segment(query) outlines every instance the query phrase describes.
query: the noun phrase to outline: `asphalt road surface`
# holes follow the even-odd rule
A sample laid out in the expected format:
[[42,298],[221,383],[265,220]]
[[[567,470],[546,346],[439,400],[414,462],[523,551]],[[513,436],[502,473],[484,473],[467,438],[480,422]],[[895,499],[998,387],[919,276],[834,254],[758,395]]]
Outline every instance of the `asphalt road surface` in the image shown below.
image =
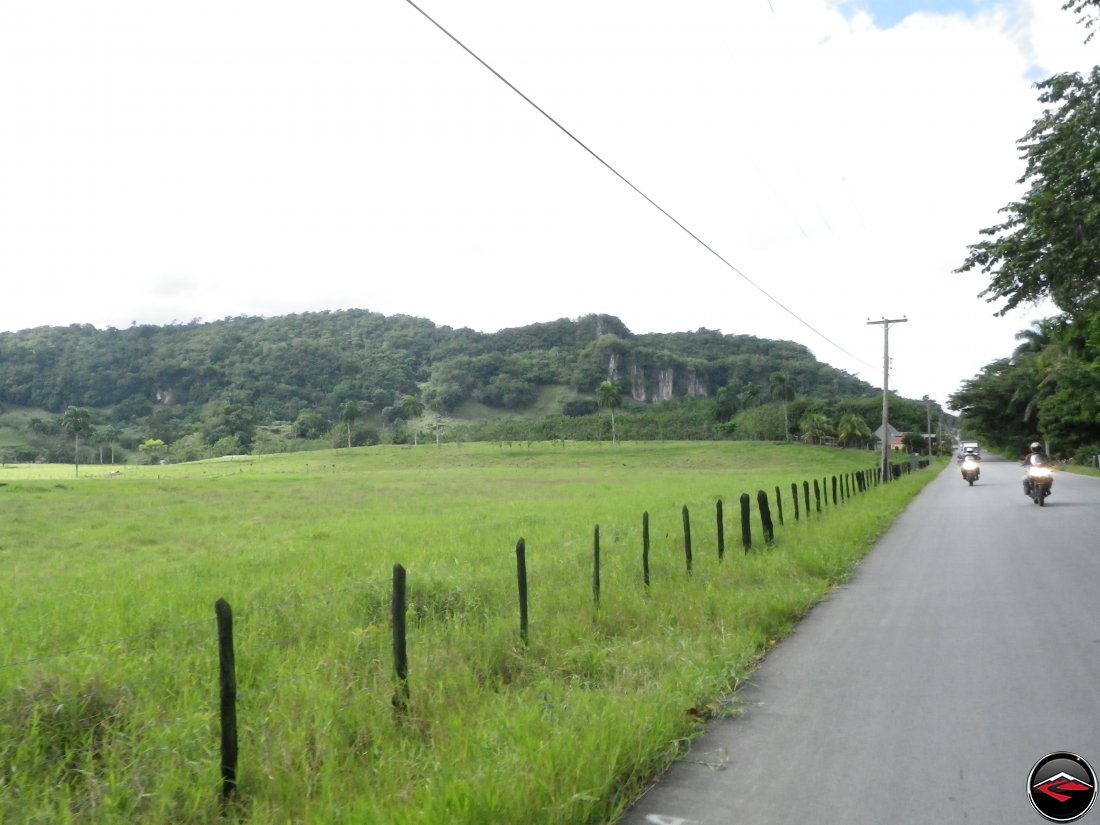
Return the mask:
[[[930,483],[861,564],[852,580],[812,610],[793,635],[770,652],[738,699],[745,706],[742,716],[717,722],[620,821],[620,825],[741,825],[899,823],[1044,823],[1026,796],[1029,775],[1036,762],[1053,751],[1076,752],[1100,772],[1100,480],[1058,472],[1047,505],[1041,508],[1021,493],[1022,470],[1016,463],[986,458],[978,483],[967,487],[954,463]],[[1079,822],[1100,824],[1100,801]]]

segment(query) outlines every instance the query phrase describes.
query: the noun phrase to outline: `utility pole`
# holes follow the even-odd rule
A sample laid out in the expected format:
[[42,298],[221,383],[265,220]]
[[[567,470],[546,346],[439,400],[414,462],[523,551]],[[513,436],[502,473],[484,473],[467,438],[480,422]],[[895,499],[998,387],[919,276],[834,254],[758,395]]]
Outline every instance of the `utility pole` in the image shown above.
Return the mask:
[[882,325],[884,333],[883,382],[882,427],[881,475],[883,483],[890,482],[888,430],[888,394],[889,372],[889,353],[888,336],[890,325],[900,323],[907,322],[908,318],[904,316],[900,319],[889,319],[883,318],[879,321],[866,321],[870,325]]
[[931,460],[932,454],[932,443],[933,435],[931,431],[930,415],[931,398],[927,395],[922,396],[926,406],[926,416],[927,420],[926,427],[927,450],[929,459]]

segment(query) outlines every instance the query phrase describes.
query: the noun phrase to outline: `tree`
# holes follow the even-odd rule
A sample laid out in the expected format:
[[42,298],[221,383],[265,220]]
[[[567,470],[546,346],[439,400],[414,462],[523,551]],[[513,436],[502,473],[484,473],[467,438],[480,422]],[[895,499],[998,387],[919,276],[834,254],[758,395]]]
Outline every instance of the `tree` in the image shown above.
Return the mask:
[[819,443],[822,438],[832,435],[834,431],[828,417],[821,412],[809,411],[802,416],[799,425],[803,441],[808,441],[812,443]]
[[110,464],[115,464],[115,447],[122,435],[122,431],[117,427],[113,425],[109,425],[97,431],[97,435],[100,445],[100,464],[103,464],[103,446],[110,447],[111,460]]
[[61,418],[61,429],[74,438],[74,458],[75,474],[79,476],[79,458],[80,436],[90,436],[93,430],[90,413],[87,409],[79,407],[70,407]]
[[1002,315],[1020,305],[1049,298],[1074,321],[1100,310],[1100,233],[1095,231],[1100,205],[1100,65],[1086,78],[1077,73],[1056,75],[1037,84],[1041,101],[1049,107],[1019,142],[1026,170],[1018,182],[1030,186],[1022,199],[999,210],[1007,215],[1006,221],[980,231],[991,239],[971,245],[969,254],[957,273],[977,268],[991,276],[990,285],[979,294],[991,302],[1004,300],[997,314]]
[[854,441],[863,441],[872,437],[872,430],[864,419],[855,413],[850,412],[842,415],[838,423],[836,434],[841,445],[847,447]]
[[613,443],[617,443],[617,438],[615,418],[615,409],[621,407],[622,401],[618,385],[610,381],[605,381],[600,384],[597,390],[597,402],[600,409],[607,409],[610,414]]
[[784,416],[784,428],[785,440],[790,441],[788,410],[788,403],[795,398],[795,386],[789,376],[785,373],[777,371],[772,373],[769,380],[769,388],[772,398],[781,402]]
[[352,433],[351,428],[353,423],[359,416],[360,410],[358,404],[353,401],[346,401],[339,406],[338,413],[341,421],[345,424],[347,436],[347,445],[350,450],[352,444]]
[[296,437],[310,440],[320,438],[329,428],[329,422],[318,412],[311,410],[302,410],[297,417],[292,429]]
[[[1068,0],[1062,6],[1062,10],[1069,10],[1078,15],[1078,23],[1083,26],[1086,30],[1091,30],[1100,20],[1100,8],[1100,0]],[[1096,32],[1090,31],[1083,42],[1089,43]],[[1087,10],[1090,6],[1094,10]]]
[[418,418],[424,414],[425,406],[415,395],[406,395],[401,400],[399,405],[406,420]]
[[[407,422],[420,417],[424,414],[425,406],[415,395],[405,395],[400,402],[400,408]],[[418,432],[416,428],[412,427],[414,446],[418,444]]]
[[757,406],[760,402],[760,388],[754,383],[748,382],[743,385],[738,393],[738,400],[742,410]]
[[166,445],[164,441],[160,439],[150,438],[138,445],[139,451],[148,455],[151,463],[159,456],[166,451]]

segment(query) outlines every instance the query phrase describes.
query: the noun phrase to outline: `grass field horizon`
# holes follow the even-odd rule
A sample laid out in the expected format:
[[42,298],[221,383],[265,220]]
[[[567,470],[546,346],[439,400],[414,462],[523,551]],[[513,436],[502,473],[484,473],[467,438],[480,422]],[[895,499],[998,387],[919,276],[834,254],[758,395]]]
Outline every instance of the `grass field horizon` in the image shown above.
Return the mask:
[[[0,821],[195,823],[222,821],[218,803],[217,660],[212,603],[225,597],[236,612],[241,754],[239,800],[225,818],[240,822],[608,823],[678,751],[710,714],[728,711],[727,697],[763,653],[852,568],[933,473],[915,473],[794,521],[789,485],[864,470],[876,463],[876,454],[800,445],[712,442],[554,443],[380,447],[262,456],[161,466],[65,465],[33,465],[0,469],[0,562],[8,572],[0,586],[0,734]],[[396,562],[409,569],[409,714],[395,717],[389,629],[390,580]],[[531,618],[529,644],[517,638],[515,545],[521,537],[527,544]],[[754,495],[782,490],[785,523],[765,550]],[[737,498],[752,494],[754,552],[742,553]],[[652,586],[641,586],[641,513],[650,518]],[[601,535],[601,596],[597,607],[591,591],[594,526]],[[681,508],[692,513],[693,572],[685,572]],[[726,558],[717,561],[715,502],[723,500]]]

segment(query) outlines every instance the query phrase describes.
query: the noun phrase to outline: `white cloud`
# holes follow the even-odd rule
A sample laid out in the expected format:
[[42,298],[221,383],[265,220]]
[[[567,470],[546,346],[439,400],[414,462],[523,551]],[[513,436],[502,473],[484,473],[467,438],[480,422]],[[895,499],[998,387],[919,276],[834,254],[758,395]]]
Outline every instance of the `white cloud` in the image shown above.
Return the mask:
[[831,347],[714,258],[405,4],[194,3],[184,10],[135,2],[90,6],[73,2],[0,6],[0,212],[0,262],[8,298],[0,307],[0,329],[87,321],[100,326],[353,307],[426,316],[441,324],[493,329],[597,311],[615,313],[638,332],[712,328],[801,341],[822,359],[879,383],[882,333],[865,319],[906,313],[913,320],[891,337],[895,385],[906,395],[944,398],[988,361],[1007,354],[1033,312],[998,320],[979,298],[983,277],[951,273],[1015,191],[1021,168],[1015,144],[1038,114],[1031,77],[1086,67],[1091,54],[1071,16],[1044,2],[989,6],[973,17],[919,13],[886,31],[823,0],[798,3],[560,2],[546,8],[488,0],[426,8],[513,83],[760,286],[857,358]]

